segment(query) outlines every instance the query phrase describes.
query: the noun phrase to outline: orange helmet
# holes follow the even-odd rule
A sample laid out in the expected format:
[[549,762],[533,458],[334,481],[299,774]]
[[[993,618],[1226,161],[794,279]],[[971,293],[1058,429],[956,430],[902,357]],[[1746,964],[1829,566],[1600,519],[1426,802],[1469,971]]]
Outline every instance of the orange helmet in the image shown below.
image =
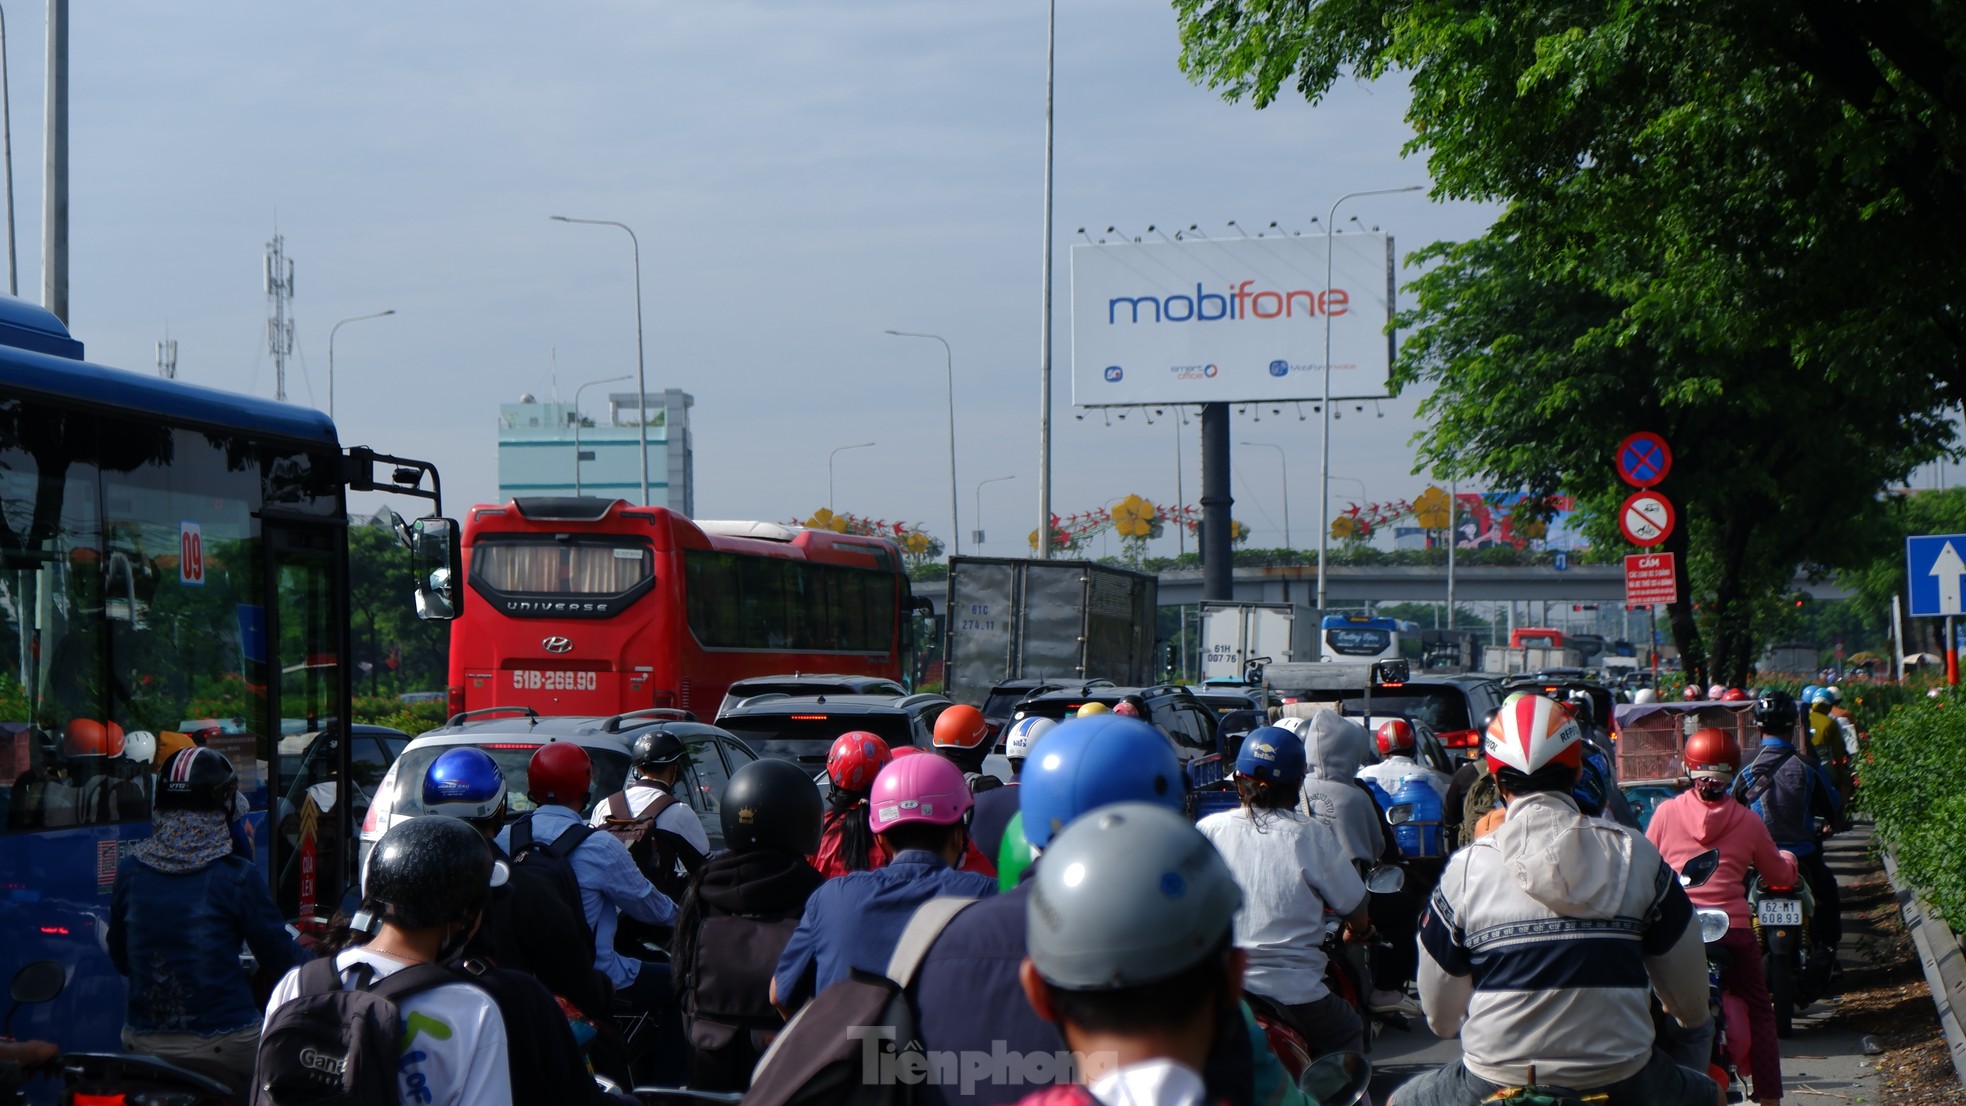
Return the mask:
[[1376,734],[1377,747],[1381,756],[1409,755],[1414,751],[1416,742],[1413,728],[1408,720],[1396,718],[1389,720],[1378,727]]
[[1699,779],[1732,780],[1739,769],[1741,757],[1738,742],[1732,734],[1718,728],[1706,728],[1696,731],[1687,738],[1682,755],[1683,762],[1692,777]]
[[936,720],[933,731],[933,743],[935,747],[974,750],[984,745],[990,738],[989,726],[978,708],[965,704],[956,704],[944,710]]
[[106,724],[90,718],[74,718],[64,728],[63,754],[68,757],[93,756],[119,757],[124,751],[124,732],[118,724],[112,721]]

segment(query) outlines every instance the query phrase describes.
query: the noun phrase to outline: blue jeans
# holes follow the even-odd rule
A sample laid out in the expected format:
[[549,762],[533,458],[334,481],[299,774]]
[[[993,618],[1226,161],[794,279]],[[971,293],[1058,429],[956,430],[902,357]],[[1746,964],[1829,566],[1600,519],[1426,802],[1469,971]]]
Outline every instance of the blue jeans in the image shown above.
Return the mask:
[[[1662,1052],[1655,1050],[1649,1063],[1636,1074],[1620,1082],[1600,1087],[1571,1089],[1608,1095],[1608,1106],[1711,1106],[1719,1095],[1713,1082],[1706,1075],[1678,1066]],[[1470,1073],[1459,1061],[1425,1074],[1401,1086],[1392,1096],[1391,1106],[1478,1106],[1490,1095],[1503,1088]]]

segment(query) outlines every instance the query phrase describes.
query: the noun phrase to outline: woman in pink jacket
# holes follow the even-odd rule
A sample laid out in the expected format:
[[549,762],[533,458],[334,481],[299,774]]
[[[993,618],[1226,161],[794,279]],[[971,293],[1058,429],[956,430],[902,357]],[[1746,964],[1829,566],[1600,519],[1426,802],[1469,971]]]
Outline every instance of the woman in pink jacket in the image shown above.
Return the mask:
[[1693,779],[1694,787],[1655,808],[1646,835],[1674,870],[1679,870],[1692,858],[1711,849],[1719,849],[1719,868],[1703,883],[1686,891],[1696,907],[1725,909],[1731,926],[1719,945],[1729,953],[1728,965],[1723,969],[1722,986],[1745,1002],[1750,1023],[1750,1063],[1754,1094],[1764,1106],[1781,1101],[1782,1081],[1772,1006],[1762,968],[1760,949],[1750,925],[1750,909],[1746,894],[1746,873],[1751,867],[1773,884],[1793,884],[1798,875],[1792,854],[1779,850],[1759,816],[1733,799],[1727,789],[1740,768],[1741,754],[1736,738],[1720,729],[1699,729],[1687,739],[1682,758]]

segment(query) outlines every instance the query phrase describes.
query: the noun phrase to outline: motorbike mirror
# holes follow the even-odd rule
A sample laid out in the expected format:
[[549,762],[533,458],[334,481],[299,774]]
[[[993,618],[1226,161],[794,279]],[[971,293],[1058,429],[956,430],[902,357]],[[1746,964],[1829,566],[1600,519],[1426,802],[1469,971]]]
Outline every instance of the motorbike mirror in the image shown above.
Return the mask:
[[25,964],[17,971],[10,984],[10,996],[14,1002],[25,1004],[45,1003],[51,1001],[61,993],[65,986],[66,976],[65,970],[59,962],[52,960],[37,960]]
[[1363,1055],[1353,1052],[1340,1052],[1323,1056],[1306,1068],[1298,1080],[1299,1089],[1322,1106],[1355,1106],[1364,1100],[1371,1077],[1371,1065]]
[[1377,894],[1391,894],[1400,891],[1404,887],[1405,877],[1404,870],[1394,865],[1380,865],[1375,867],[1368,873],[1365,883],[1369,892]]
[[1717,869],[1720,861],[1720,851],[1716,848],[1710,849],[1691,858],[1682,867],[1679,878],[1683,886],[1690,887],[1700,886],[1710,879]]
[[1695,912],[1700,926],[1703,943],[1712,944],[1722,939],[1730,927],[1730,921],[1726,911],[1717,909],[1701,909]]
[[1408,823],[1414,820],[1415,810],[1414,804],[1404,803],[1391,806],[1386,813],[1388,823],[1396,826]]

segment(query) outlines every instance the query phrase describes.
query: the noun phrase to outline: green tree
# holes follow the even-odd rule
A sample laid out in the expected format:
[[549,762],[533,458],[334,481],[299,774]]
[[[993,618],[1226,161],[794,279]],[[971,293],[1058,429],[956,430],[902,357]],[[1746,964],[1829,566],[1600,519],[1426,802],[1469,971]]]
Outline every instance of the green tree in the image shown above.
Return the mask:
[[1672,4],[1659,0],[1466,8],[1420,0],[1178,0],[1184,69],[1193,79],[1264,107],[1288,84],[1315,102],[1341,77],[1406,73],[1414,90],[1409,116],[1440,196],[1504,203],[1505,211],[1483,239],[1422,252],[1437,267],[1418,283],[1394,385],[1435,387],[1423,410],[1439,420],[1421,450],[1420,467],[1441,476],[1487,476],[1502,485],[1578,496],[1596,542],[1612,545],[1622,488],[1612,474],[1610,448],[1629,429],[1655,429],[1676,446],[1676,467],[1664,490],[1680,508],[1681,524],[1665,548],[1680,554],[1683,600],[1668,612],[1677,644],[1696,673],[1741,679],[1799,564],[1854,564],[1880,487],[1952,447],[1939,407],[1966,392],[1962,363],[1966,173],[1961,115],[1966,26],[1933,0]]
[[359,525],[350,527],[350,608],[355,664],[368,663],[373,666],[366,677],[359,668],[353,673],[357,694],[444,688],[447,677],[449,623],[425,622],[415,617],[409,552],[392,530],[384,527]]

